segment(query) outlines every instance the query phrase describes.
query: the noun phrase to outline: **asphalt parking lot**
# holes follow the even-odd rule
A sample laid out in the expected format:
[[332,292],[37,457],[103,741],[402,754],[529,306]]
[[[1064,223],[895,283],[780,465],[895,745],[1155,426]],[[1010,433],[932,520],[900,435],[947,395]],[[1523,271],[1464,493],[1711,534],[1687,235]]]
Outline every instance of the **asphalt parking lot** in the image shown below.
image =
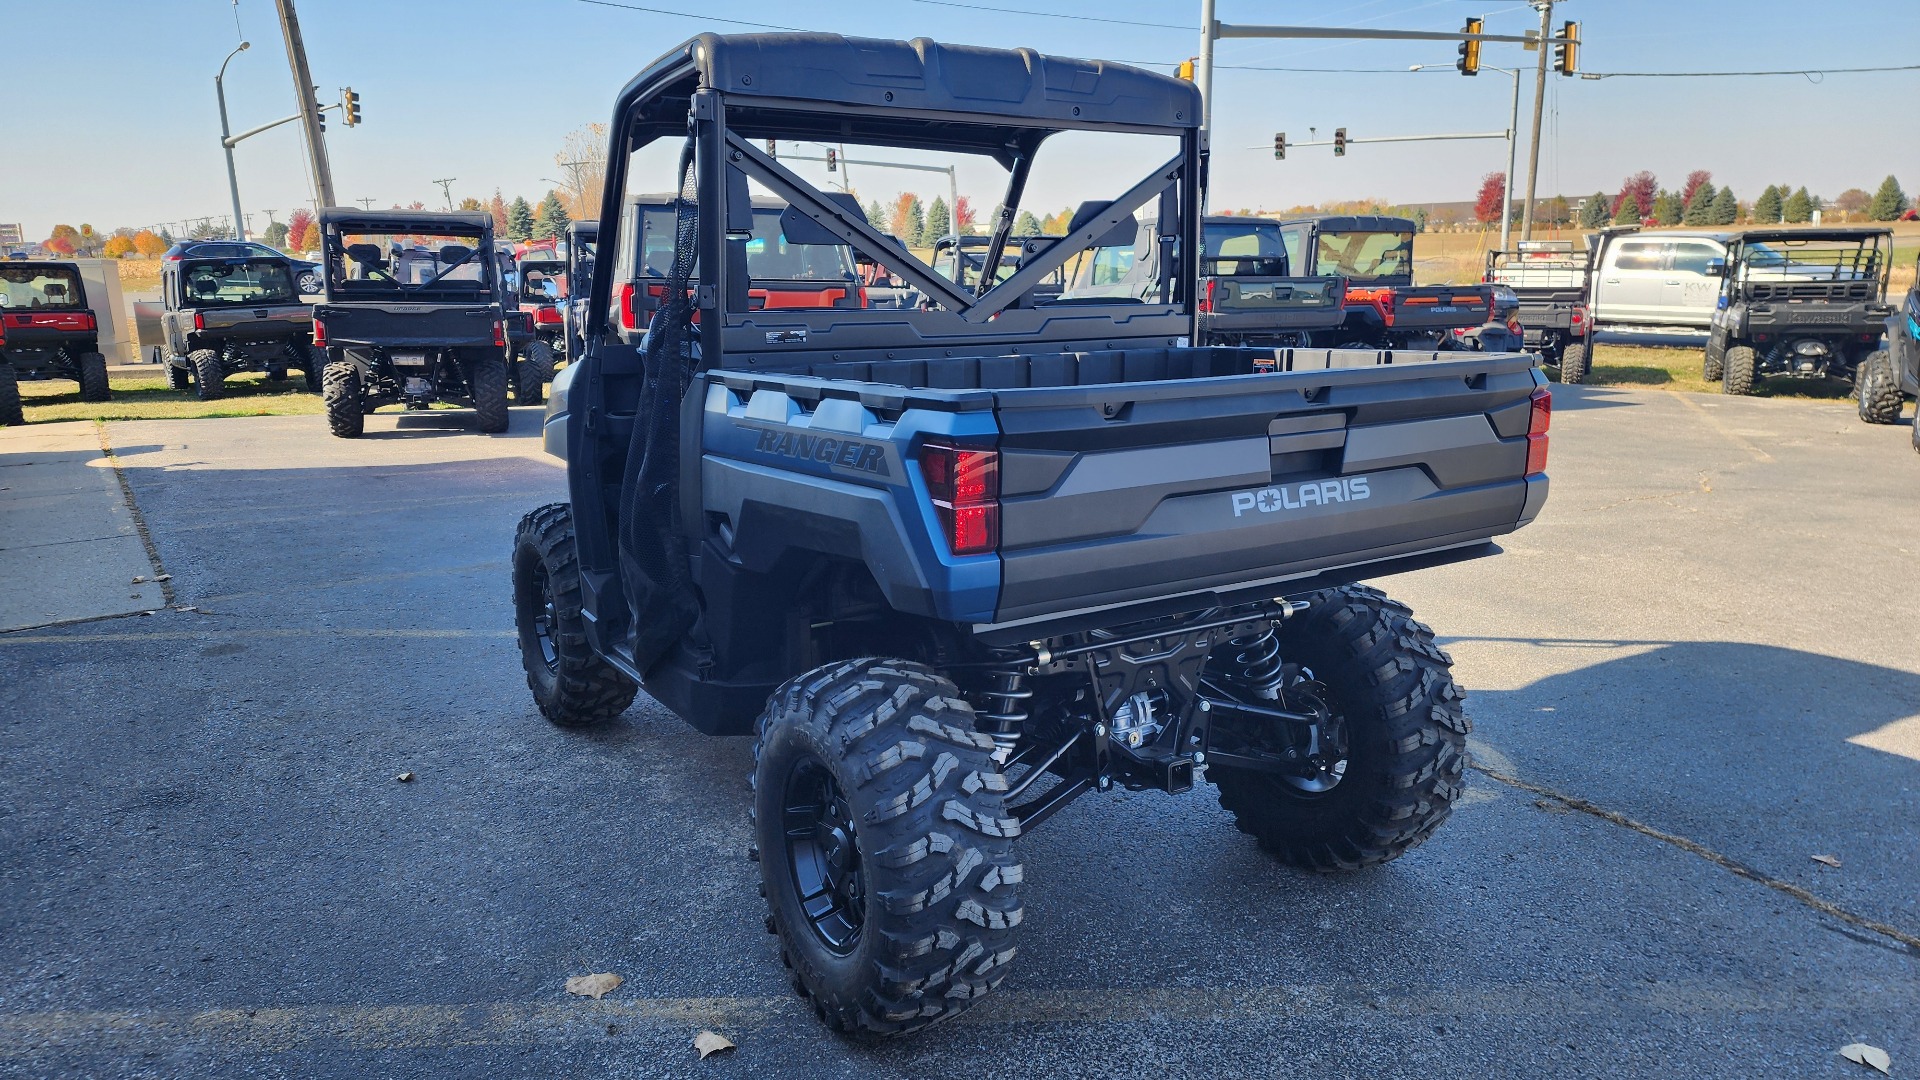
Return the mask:
[[[1204,796],[1088,795],[1022,842],[1027,920],[1013,975],[1002,991],[952,1024],[903,1043],[862,1047],[826,1035],[787,987],[745,854],[747,741],[704,738],[644,699],[609,731],[583,735],[550,728],[531,707],[512,638],[505,556],[519,515],[564,493],[561,467],[537,454],[537,410],[517,409],[507,436],[472,435],[463,412],[371,417],[366,440],[331,440],[317,416],[106,424],[112,454],[68,464],[123,478],[171,593],[160,612],[0,633],[0,1077],[1167,1076],[1810,1077],[1871,1075],[1834,1052],[1859,1040],[1889,1049],[1898,1076],[1920,1056],[1920,465],[1905,427],[1867,428],[1849,405],[1557,387],[1548,509],[1498,557],[1379,582],[1433,625],[1455,657],[1476,727],[1471,795],[1435,840],[1394,864],[1347,878],[1313,877],[1269,863]],[[599,1002],[566,995],[566,978],[606,970],[627,981]],[[42,454],[0,434],[0,488]],[[724,1033],[738,1048],[701,1062],[689,1044],[702,1028]]]

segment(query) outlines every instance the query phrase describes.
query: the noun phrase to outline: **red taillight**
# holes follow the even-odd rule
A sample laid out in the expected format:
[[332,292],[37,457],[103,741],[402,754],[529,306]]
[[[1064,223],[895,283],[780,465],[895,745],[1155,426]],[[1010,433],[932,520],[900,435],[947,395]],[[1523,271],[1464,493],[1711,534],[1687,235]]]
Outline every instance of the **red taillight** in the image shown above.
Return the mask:
[[1511,316],[1507,323],[1507,327],[1510,332],[1517,335],[1521,335],[1525,332],[1517,316]]
[[81,323],[80,329],[87,331],[97,331],[98,326],[96,317],[90,312],[82,314],[80,317]]
[[557,308],[549,307],[543,307],[535,310],[533,317],[535,323],[544,325],[549,324],[556,325],[562,323],[562,318]]
[[507,342],[506,324],[504,320],[497,320],[494,325],[494,345],[502,347],[506,346]]
[[616,291],[620,314],[621,325],[628,330],[639,330],[635,308],[636,288],[632,283],[619,285]]
[[312,344],[316,347],[327,347],[327,332],[323,321],[317,318],[311,323]]
[[971,555],[992,552],[998,547],[998,456],[996,450],[971,448],[931,443],[922,446],[919,463],[935,510],[954,555]]
[[205,330],[204,312],[195,312],[193,323],[195,331],[201,331]]
[[1214,299],[1217,282],[1217,278],[1208,278],[1205,286],[1204,295],[1199,304],[1199,313],[1204,314],[1211,314],[1214,309]]
[[1587,313],[1586,308],[1582,305],[1576,305],[1571,309],[1570,318],[1570,322],[1571,328],[1578,330],[1585,322]]
[[1526,469],[1526,474],[1530,476],[1544,473],[1548,454],[1548,433],[1551,417],[1551,392],[1542,386],[1535,390],[1531,397],[1531,408]]

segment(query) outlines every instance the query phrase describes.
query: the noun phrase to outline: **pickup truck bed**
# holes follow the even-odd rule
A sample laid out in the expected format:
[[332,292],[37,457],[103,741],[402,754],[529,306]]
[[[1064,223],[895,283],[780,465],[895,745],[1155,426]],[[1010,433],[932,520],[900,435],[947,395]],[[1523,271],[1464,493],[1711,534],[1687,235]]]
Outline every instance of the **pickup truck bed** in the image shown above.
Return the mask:
[[[1075,611],[1231,589],[1270,596],[1276,583],[1339,567],[1475,544],[1528,523],[1545,500],[1546,478],[1526,475],[1532,396],[1544,381],[1530,357],[1510,354],[1408,353],[1313,349],[1152,348],[1078,353],[834,364],[787,374],[722,370],[705,373],[704,510],[724,515],[761,542],[737,553],[745,570],[770,570],[791,546],[864,560],[895,609],[981,626],[1052,619]],[[930,432],[998,446],[1001,538],[996,554],[956,558],[925,544],[939,529],[914,525],[926,512],[912,464],[920,437]],[[1276,372],[1253,373],[1258,356],[1272,356]]]

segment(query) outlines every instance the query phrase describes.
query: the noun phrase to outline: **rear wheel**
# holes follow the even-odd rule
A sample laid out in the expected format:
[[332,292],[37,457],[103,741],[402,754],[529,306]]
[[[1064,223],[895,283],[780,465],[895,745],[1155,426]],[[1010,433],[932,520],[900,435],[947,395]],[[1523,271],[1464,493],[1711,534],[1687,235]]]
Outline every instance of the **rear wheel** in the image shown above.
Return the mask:
[[1883,349],[1872,353],[1859,362],[1855,369],[1854,379],[1858,410],[1861,420],[1870,424],[1891,424],[1897,422],[1901,414],[1904,400],[1890,352]]
[[1012,850],[1020,824],[1005,812],[1006,781],[993,757],[993,741],[974,729],[974,712],[951,682],[916,662],[870,658],[827,665],[797,677],[775,692],[759,720],[752,780],[754,825],[770,931],[778,935],[796,987],[830,1028],[870,1036],[901,1036],[954,1016],[1002,983],[1015,950],[1013,937],[1023,915],[1017,891],[1024,873]]
[[85,402],[104,402],[110,400],[110,387],[105,357],[97,352],[88,352],[79,356],[77,373],[80,399]]
[[1755,385],[1757,369],[1757,355],[1750,346],[1734,346],[1726,349],[1724,354],[1723,393],[1730,395],[1751,395]]
[[165,362],[168,386],[170,390],[181,391],[188,389],[190,385],[190,374],[185,362],[176,357],[168,357]]
[[21,399],[19,391],[17,372],[9,361],[0,357],[0,425],[17,426],[25,424]]
[[476,427],[482,433],[502,433],[508,428],[508,378],[505,358],[501,356],[490,356],[473,361],[469,369],[470,391],[476,415]]
[[1564,347],[1560,360],[1560,380],[1563,384],[1576,385],[1583,384],[1588,374],[1588,347],[1582,343],[1574,343]]
[[[1326,872],[1352,870],[1390,861],[1423,842],[1444,822],[1464,789],[1465,739],[1470,727],[1461,692],[1451,678],[1451,658],[1435,644],[1430,628],[1414,620],[1410,610],[1374,589],[1355,585],[1314,594],[1308,614],[1282,624],[1277,636],[1286,675],[1279,700],[1291,710],[1324,713],[1322,759],[1317,773],[1271,772],[1213,766],[1207,772],[1239,829],[1255,837],[1264,850],[1290,865]],[[1275,751],[1288,757],[1290,733],[1271,731]],[[1251,732],[1234,731],[1235,741],[1253,741]]]
[[555,725],[586,728],[613,720],[629,707],[637,692],[637,685],[595,653],[588,642],[582,612],[580,577],[570,507],[563,502],[541,507],[523,517],[516,532],[511,561],[516,627],[528,684],[541,713]]
[[299,357],[306,388],[309,392],[320,393],[323,389],[323,376],[324,366],[320,351],[308,346],[297,346],[295,350]]
[[202,401],[218,399],[222,394],[224,377],[220,354],[213,349],[194,350],[188,358],[194,381],[196,397]]
[[358,437],[363,433],[365,413],[361,377],[358,368],[348,362],[336,362],[328,365],[324,370],[322,396],[330,430],[333,435],[344,438]]
[[536,339],[527,346],[525,351],[515,364],[514,377],[514,397],[516,402],[523,405],[536,405],[544,403],[544,384],[552,379],[555,365],[555,355],[550,345],[542,340]]

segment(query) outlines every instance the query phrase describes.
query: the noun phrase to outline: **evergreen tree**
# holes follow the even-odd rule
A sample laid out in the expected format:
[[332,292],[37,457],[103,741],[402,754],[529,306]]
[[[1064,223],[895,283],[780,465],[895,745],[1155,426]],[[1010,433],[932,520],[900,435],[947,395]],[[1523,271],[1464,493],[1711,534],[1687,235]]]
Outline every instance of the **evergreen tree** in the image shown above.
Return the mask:
[[1892,221],[1898,219],[1909,207],[1908,199],[1893,175],[1888,175],[1876,191],[1868,208],[1870,218],[1875,221]]
[[1608,198],[1604,192],[1597,192],[1585,201],[1580,214],[1580,223],[1583,228],[1602,228],[1609,223]]
[[925,228],[925,243],[930,244],[939,239],[953,233],[951,214],[948,206],[943,197],[936,197],[926,215]]
[[1716,226],[1733,225],[1739,218],[1739,204],[1729,186],[1721,189],[1715,196],[1707,213],[1706,224]]
[[1652,213],[1656,226],[1672,226],[1680,223],[1684,210],[1678,192],[1662,191],[1655,197]]
[[1632,225],[1639,224],[1641,220],[1637,205],[1633,199],[1625,198],[1620,201],[1619,209],[1613,216],[1612,223],[1616,225]]
[[1032,236],[1041,234],[1042,230],[1041,222],[1029,210],[1021,210],[1017,216],[1013,228],[1013,235],[1020,236]]
[[1811,221],[1813,202],[1806,188],[1803,186],[1794,192],[1785,202],[1782,209],[1784,221],[1788,223],[1805,223]]
[[532,238],[535,222],[534,214],[532,208],[523,197],[516,196],[508,208],[505,235],[509,241],[524,241]]
[[1686,202],[1682,222],[1689,226],[1703,226],[1711,224],[1711,215],[1713,202],[1718,193],[1710,182],[1702,182],[1696,186],[1693,196]]
[[901,238],[912,247],[931,247],[932,238],[927,237],[927,216],[923,205],[918,197],[914,196],[908,205],[905,224]]
[[570,219],[557,192],[550,191],[538,208],[533,230],[533,238],[538,239],[551,239],[564,235]]
[[884,228],[886,221],[886,212],[877,199],[871,199],[863,210],[871,224],[876,228]]
[[1783,210],[1783,196],[1780,188],[1773,185],[1768,185],[1754,203],[1751,214],[1751,222],[1759,224],[1771,224],[1780,222]]

